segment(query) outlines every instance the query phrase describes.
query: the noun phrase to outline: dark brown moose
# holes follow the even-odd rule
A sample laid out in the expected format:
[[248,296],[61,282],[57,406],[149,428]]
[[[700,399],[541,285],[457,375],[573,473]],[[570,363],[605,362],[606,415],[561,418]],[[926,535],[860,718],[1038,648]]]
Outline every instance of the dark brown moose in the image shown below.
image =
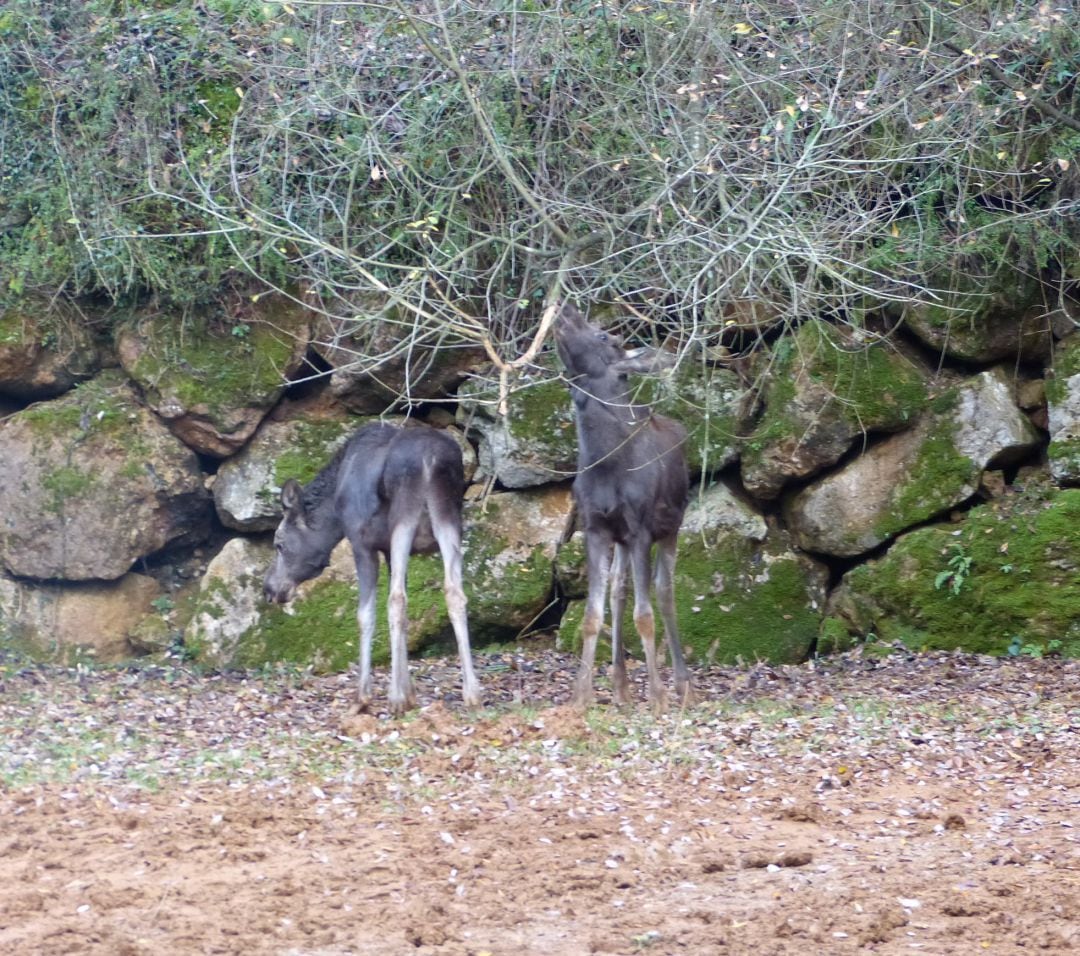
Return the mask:
[[283,604],[291,599],[297,585],[322,573],[336,544],[347,536],[354,554],[359,592],[360,669],[359,708],[366,711],[372,699],[371,649],[376,620],[376,592],[380,553],[387,559],[390,575],[388,610],[391,655],[390,710],[397,715],[415,706],[407,659],[407,618],[406,573],[409,554],[440,551],[444,568],[444,596],[461,658],[464,704],[479,707],[482,695],[472,664],[462,580],[462,500],[465,486],[461,450],[451,436],[427,426],[399,427],[376,423],[361,428],[305,488],[291,478],[280,492],[285,514],[274,535],[276,554],[263,582],[266,600]]
[[626,566],[628,558],[634,582],[634,620],[647,659],[649,700],[656,711],[664,708],[664,692],[656,657],[654,616],[650,599],[652,545],[656,545],[655,589],[673,665],[676,696],[687,703],[692,695],[689,676],[678,635],[674,594],[674,574],[678,534],[688,499],[688,472],[683,448],[687,433],[678,422],[652,413],[648,407],[633,402],[628,374],[654,372],[662,363],[662,354],[648,349],[627,351],[616,337],[589,323],[573,305],[564,304],[554,327],[557,349],[568,374],[575,410],[579,448],[574,493],[585,536],[588,590],[582,629],[582,657],[573,697],[576,706],[585,707],[593,700],[593,672],[597,640],[604,621],[604,605],[610,580],[614,701],[620,704],[629,700],[625,656],[621,633],[626,594]]

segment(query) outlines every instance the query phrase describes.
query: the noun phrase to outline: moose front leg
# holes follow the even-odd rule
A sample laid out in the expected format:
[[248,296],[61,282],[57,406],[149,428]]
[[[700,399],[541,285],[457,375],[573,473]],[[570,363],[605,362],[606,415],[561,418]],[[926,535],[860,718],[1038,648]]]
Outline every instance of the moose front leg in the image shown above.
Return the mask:
[[612,546],[611,541],[599,535],[590,535],[587,531],[586,537],[588,593],[581,631],[582,644],[581,661],[572,696],[572,705],[583,711],[594,701],[593,684],[596,648],[599,634],[603,626],[604,608],[611,568]]
[[617,543],[614,548],[610,574],[611,641],[613,700],[618,705],[625,705],[630,702],[626,663],[626,650],[623,635],[623,622],[625,607],[627,583],[626,566],[626,547]]

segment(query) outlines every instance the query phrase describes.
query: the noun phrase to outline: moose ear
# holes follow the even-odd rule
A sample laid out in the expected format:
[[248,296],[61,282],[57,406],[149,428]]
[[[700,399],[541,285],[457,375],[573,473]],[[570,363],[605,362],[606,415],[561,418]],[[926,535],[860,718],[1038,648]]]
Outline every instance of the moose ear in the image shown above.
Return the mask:
[[665,351],[645,347],[625,351],[624,357],[613,364],[612,368],[621,373],[631,373],[644,374],[657,373],[672,368],[676,364],[674,356]]
[[290,479],[286,481],[281,490],[281,502],[287,516],[302,514],[303,508],[303,496],[302,487],[296,479]]
[[580,328],[586,324],[585,316],[570,302],[564,302],[560,308],[556,325],[557,329],[560,326]]

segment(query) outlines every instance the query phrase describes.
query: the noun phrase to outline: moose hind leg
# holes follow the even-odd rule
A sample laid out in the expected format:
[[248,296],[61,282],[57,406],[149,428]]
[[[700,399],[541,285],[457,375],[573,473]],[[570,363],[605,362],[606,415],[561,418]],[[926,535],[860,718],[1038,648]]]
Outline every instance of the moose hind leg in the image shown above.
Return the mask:
[[388,607],[391,659],[391,678],[388,696],[391,713],[399,715],[415,707],[416,702],[411,683],[408,666],[406,573],[417,521],[399,525],[392,530],[389,561],[390,567],[390,581]]
[[674,674],[675,693],[680,705],[687,706],[693,704],[693,689],[688,669],[683,652],[677,624],[674,587],[674,575],[677,547],[677,538],[673,536],[659,542],[657,547],[656,584],[657,601],[664,624],[665,636],[671,657]]
[[483,702],[482,691],[474,670],[467,623],[467,602],[463,587],[463,577],[460,522],[446,516],[432,515],[433,533],[438,543],[444,567],[444,593],[447,609],[456,638],[462,674],[462,699],[467,708],[480,707]]
[[634,614],[635,626],[641,639],[646,661],[648,677],[648,697],[653,710],[657,713],[663,712],[666,706],[664,687],[660,678],[655,643],[655,620],[650,598],[651,583],[650,554],[651,543],[646,539],[635,541],[630,548],[630,556],[634,587]]

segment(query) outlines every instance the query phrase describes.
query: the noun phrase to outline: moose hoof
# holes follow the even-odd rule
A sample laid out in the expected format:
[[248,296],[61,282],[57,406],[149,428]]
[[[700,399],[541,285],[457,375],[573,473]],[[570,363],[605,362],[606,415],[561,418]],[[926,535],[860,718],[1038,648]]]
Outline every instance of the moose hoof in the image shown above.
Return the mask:
[[689,681],[685,682],[676,682],[674,692],[677,705],[683,708],[691,707],[696,703],[696,699],[692,684]]
[[661,689],[657,690],[650,690],[649,701],[652,714],[657,717],[664,715],[668,712],[668,703],[666,693]]
[[390,697],[389,702],[389,710],[392,716],[399,717],[405,714],[417,706],[416,697],[411,693],[401,698]]
[[586,682],[579,679],[576,683],[571,698],[571,706],[575,709],[581,711],[585,711],[591,706],[594,701],[594,694],[591,681]]
[[616,706],[623,707],[627,706],[631,703],[630,688],[625,669],[621,673],[617,670],[613,673],[612,682],[612,698],[613,702]]

